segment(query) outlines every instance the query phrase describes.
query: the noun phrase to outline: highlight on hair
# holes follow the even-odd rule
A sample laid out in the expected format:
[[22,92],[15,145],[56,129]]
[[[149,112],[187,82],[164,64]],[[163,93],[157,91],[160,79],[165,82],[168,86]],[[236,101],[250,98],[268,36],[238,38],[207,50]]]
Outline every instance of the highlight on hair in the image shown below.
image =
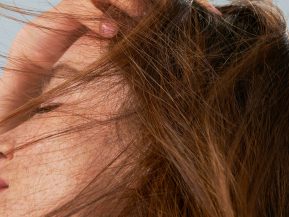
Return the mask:
[[[115,76],[122,78],[108,85],[108,89],[128,88],[127,100],[120,108],[118,113],[103,122],[93,118],[53,136],[69,135],[82,130],[92,129],[99,124],[115,124],[119,126],[119,142],[133,138],[123,145],[123,149],[115,159],[76,197],[64,205],[47,214],[46,217],[69,216],[78,213],[85,217],[94,216],[97,209],[105,210],[96,216],[152,217],[289,217],[289,47],[286,23],[280,11],[268,2],[256,1],[239,1],[218,8],[224,16],[213,15],[196,2],[177,0],[146,1],[150,8],[149,13],[129,30],[125,29],[112,41],[110,51],[105,58],[96,62],[87,70],[66,79],[65,83],[31,101],[11,115],[12,118],[60,95],[64,95]],[[104,176],[112,179],[104,188],[102,192],[95,190]],[[129,20],[123,26],[129,25]]]

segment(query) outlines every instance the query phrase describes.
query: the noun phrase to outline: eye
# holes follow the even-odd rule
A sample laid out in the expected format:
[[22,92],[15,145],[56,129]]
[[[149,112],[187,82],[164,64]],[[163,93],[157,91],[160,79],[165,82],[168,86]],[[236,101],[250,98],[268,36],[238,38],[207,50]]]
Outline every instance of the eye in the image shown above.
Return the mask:
[[41,106],[34,111],[35,114],[41,114],[48,113],[58,108],[64,104],[62,103],[53,103],[43,106]]

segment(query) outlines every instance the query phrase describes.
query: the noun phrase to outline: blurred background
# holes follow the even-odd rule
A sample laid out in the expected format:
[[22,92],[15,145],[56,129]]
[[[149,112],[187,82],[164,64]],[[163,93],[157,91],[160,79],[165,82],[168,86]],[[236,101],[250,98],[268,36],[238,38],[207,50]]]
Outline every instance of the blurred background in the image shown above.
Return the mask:
[[[0,9],[0,63],[0,67],[5,64],[5,58],[2,57],[7,55],[8,51],[11,44],[16,34],[21,28],[22,24],[16,21],[3,17],[3,15],[16,17],[22,20],[26,20],[30,17],[24,17],[20,15],[16,14],[12,14]],[[17,6],[22,8],[35,10],[40,11],[44,11],[50,8],[54,5],[61,1],[59,0],[0,0],[0,4],[2,3]],[[288,0],[273,0],[283,11],[287,19],[289,24],[289,7]],[[231,1],[225,0],[213,0],[211,1],[217,5],[225,4]],[[1,68],[0,71],[1,74]]]

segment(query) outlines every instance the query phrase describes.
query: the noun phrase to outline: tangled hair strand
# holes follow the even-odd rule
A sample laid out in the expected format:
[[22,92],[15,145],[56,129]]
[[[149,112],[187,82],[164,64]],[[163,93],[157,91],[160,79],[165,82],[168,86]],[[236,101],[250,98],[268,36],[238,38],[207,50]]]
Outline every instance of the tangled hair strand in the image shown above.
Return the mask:
[[[119,117],[110,120],[128,126],[134,138],[124,149],[79,195],[63,206],[46,215],[47,217],[68,216],[79,213],[83,216],[95,216],[95,210],[104,206],[104,211],[100,216],[145,217],[284,217],[289,216],[289,49],[286,23],[280,11],[268,2],[256,1],[239,1],[218,8],[223,15],[219,16],[211,13],[198,3],[178,0],[147,1],[150,9],[146,17],[134,24],[131,30],[124,29],[112,42],[110,51],[104,60],[93,64],[87,71],[68,80],[65,85],[41,96],[37,99],[55,95],[60,89],[64,93],[70,88],[78,88],[104,76],[122,75],[123,80],[115,85],[125,85],[129,87],[129,97],[122,107]],[[123,177],[117,184],[109,183],[102,193],[94,191],[97,181],[103,174],[109,174],[112,167],[119,168],[111,175]],[[36,99],[25,108],[38,103]],[[89,126],[93,127],[92,121]]]

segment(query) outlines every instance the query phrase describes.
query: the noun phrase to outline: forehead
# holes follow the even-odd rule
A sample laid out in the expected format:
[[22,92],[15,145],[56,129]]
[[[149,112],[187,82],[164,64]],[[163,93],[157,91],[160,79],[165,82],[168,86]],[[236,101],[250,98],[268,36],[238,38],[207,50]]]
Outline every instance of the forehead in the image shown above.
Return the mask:
[[[70,91],[54,100],[64,104],[63,109],[66,108],[73,109],[77,112],[91,112],[99,114],[116,112],[121,104],[124,102],[127,95],[127,87],[121,82],[122,78],[117,76],[102,77],[90,83],[85,83],[80,87],[70,92]],[[102,42],[85,35],[80,38],[71,46],[54,66],[52,70],[53,76],[50,82],[44,90],[47,91],[56,87],[65,81],[76,73],[78,74],[101,58],[108,50],[108,42]]]
[[[122,82],[118,82],[123,79],[114,75],[114,77],[108,76],[96,80],[90,83],[85,83],[79,87],[64,91],[64,94],[53,98],[42,104],[41,107],[48,106],[55,103],[62,105],[50,112],[41,114],[37,114],[25,123],[9,133],[10,137],[17,135],[20,141],[25,140],[26,136],[29,139],[44,132],[56,131],[60,131],[68,127],[72,127],[91,122],[106,121],[113,116],[117,116],[120,112],[119,110],[127,99],[128,89]],[[84,36],[77,41],[75,43],[61,58],[54,66],[53,70],[55,74],[50,81],[44,88],[44,93],[64,83],[74,73],[78,73],[99,59],[106,52],[108,52],[105,46],[98,41]],[[111,130],[112,125],[108,124],[107,126],[97,125],[96,130],[100,132]]]
[[55,65],[56,66],[60,64],[66,64],[78,70],[82,70],[99,59],[107,52],[108,52],[108,42],[97,40],[99,39],[93,38],[92,33],[87,33],[78,39],[64,54]]

